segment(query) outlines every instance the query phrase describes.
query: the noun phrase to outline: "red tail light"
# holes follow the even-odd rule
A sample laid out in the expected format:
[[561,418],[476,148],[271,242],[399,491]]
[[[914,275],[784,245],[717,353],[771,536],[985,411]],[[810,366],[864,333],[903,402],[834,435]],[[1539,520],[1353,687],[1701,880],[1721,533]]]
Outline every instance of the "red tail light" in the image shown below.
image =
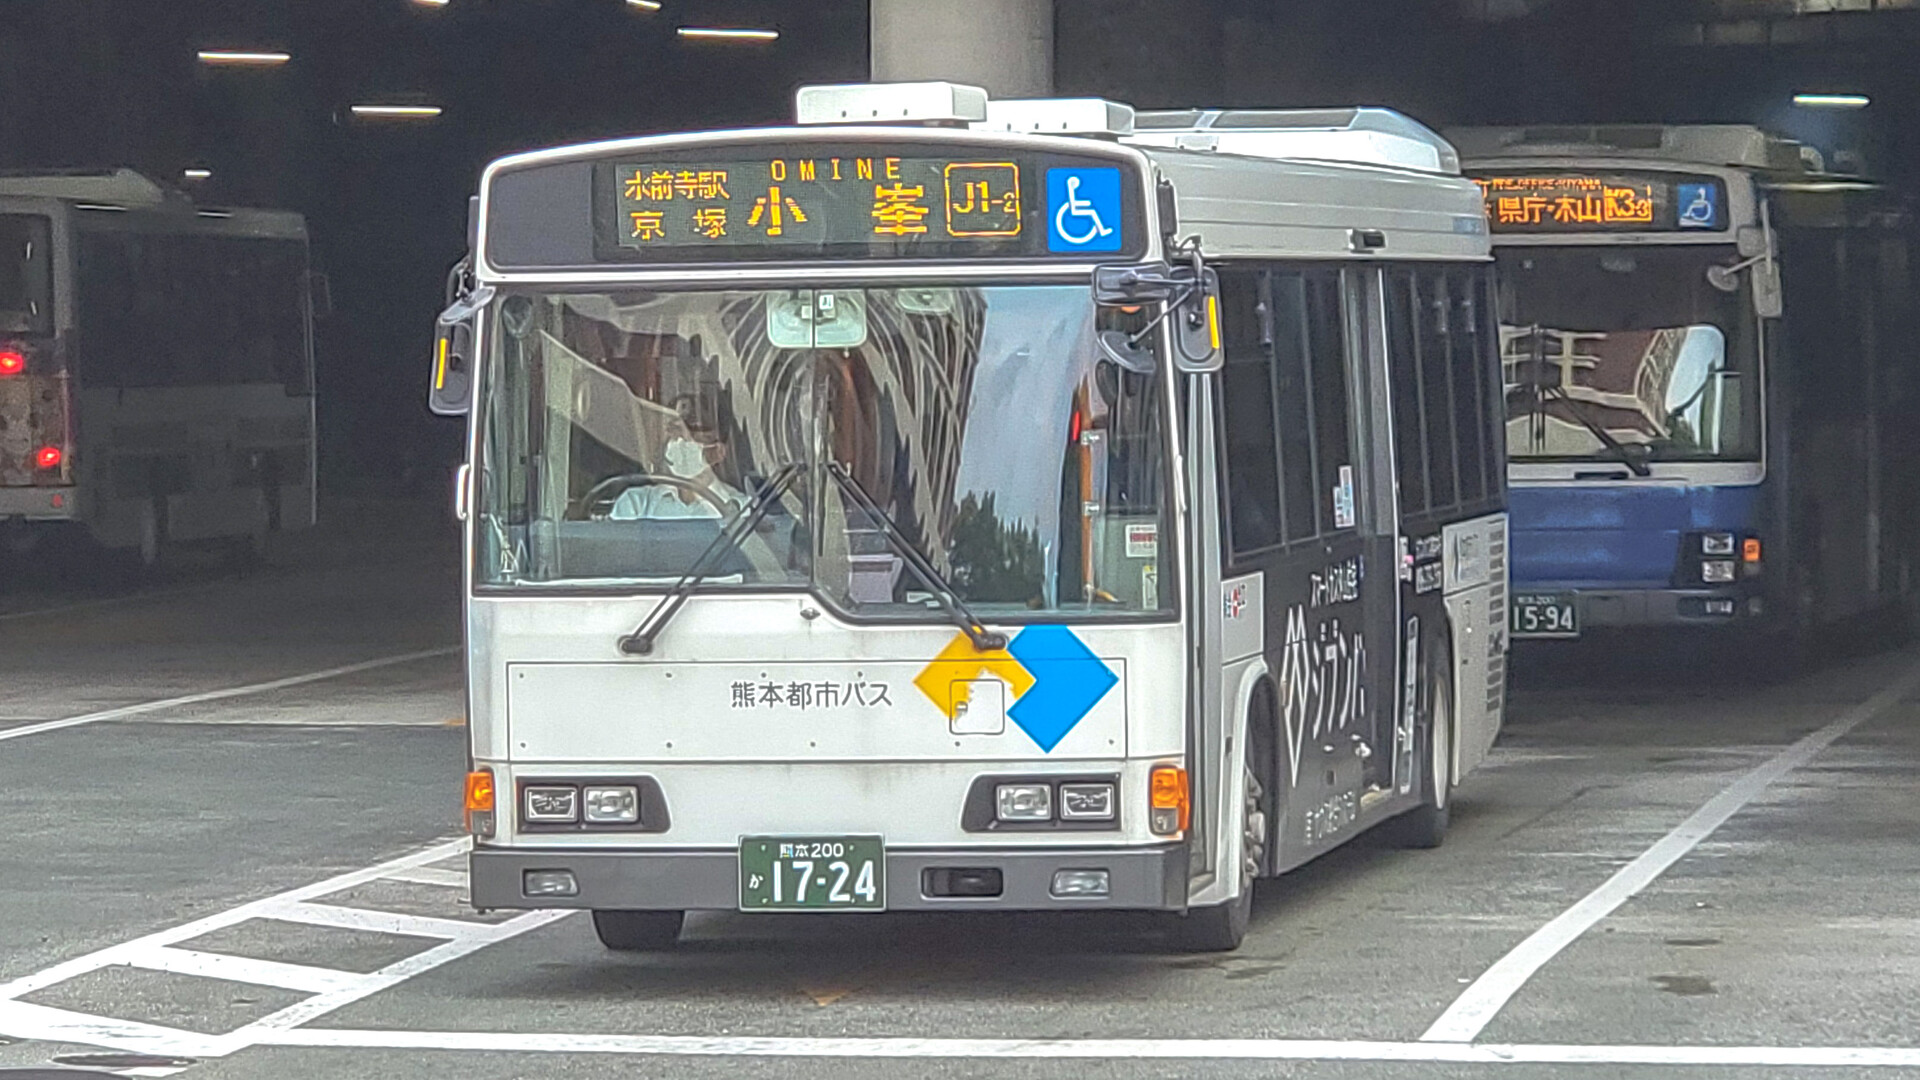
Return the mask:
[[0,349],[0,377],[7,377],[14,376],[24,373],[26,366],[26,358],[22,352],[12,349]]
[[64,452],[60,447],[49,445],[41,448],[35,453],[35,462],[40,469],[47,470],[58,468],[64,459]]

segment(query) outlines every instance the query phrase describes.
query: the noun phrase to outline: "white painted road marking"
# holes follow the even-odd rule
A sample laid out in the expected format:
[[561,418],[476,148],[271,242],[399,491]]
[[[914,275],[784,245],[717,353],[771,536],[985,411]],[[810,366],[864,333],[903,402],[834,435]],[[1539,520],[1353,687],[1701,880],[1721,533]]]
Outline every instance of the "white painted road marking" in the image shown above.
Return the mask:
[[1817,1067],[1920,1067],[1920,1048],[1503,1044],[1345,1040],[1239,1039],[983,1039],[727,1037],[329,1029],[280,1031],[257,1039],[259,1045],[329,1048],[702,1056],[1061,1059],[1138,1058],[1208,1060],[1378,1061],[1504,1065],[1585,1064]]
[[1840,737],[1896,703],[1920,685],[1920,668],[1913,668],[1865,702],[1787,747],[1731,784],[1603,884],[1522,941],[1475,980],[1422,1036],[1422,1041],[1471,1042],[1541,967],[1634,895],[1640,892],[1784,774],[1807,763]]
[[[226,1056],[468,954],[571,915],[570,911],[531,911],[497,924],[426,917],[309,902],[376,880],[390,880],[467,852],[471,841],[460,837],[372,867],[349,872],[68,960],[0,986],[0,1034],[45,1041],[96,1045],[116,1050],[198,1058]],[[313,995],[224,1035],[214,1035],[23,1002],[21,996],[115,965],[279,987]],[[246,958],[178,947],[180,943],[250,920],[274,920],[415,935],[438,941],[433,946],[368,974]]]
[[456,654],[460,651],[459,645],[388,656],[267,681],[143,702],[75,716],[0,730],[0,742],[12,739],[99,722],[116,720],[179,707],[254,695],[421,660]]

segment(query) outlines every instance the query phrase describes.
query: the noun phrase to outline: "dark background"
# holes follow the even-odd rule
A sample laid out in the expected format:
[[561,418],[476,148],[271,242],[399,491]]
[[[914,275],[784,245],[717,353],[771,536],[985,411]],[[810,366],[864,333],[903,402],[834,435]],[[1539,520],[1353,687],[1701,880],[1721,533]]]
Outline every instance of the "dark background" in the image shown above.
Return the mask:
[[[330,486],[440,485],[436,466],[459,459],[459,423],[430,418],[423,407],[429,338],[447,267],[462,254],[466,199],[484,162],[508,151],[606,136],[783,122],[798,84],[865,79],[869,65],[865,0],[669,0],[654,14],[615,0],[455,0],[441,8],[400,0],[0,0],[0,168],[129,165],[172,183],[191,165],[214,172],[192,190],[201,202],[289,206],[308,215],[316,264],[331,276],[337,313],[321,326],[319,368],[323,484]],[[1920,141],[1911,137],[1920,100],[1920,0],[1056,0],[1055,83],[1060,94],[1105,96],[1140,106],[1379,104],[1401,109],[1430,124],[1661,121],[1757,122],[1863,161],[1866,171],[1902,182],[1920,172]],[[681,24],[777,27],[781,39],[766,45],[692,44],[674,36]],[[354,101],[437,103],[446,113],[432,122],[353,121],[346,109]],[[196,62],[196,49],[284,48],[294,60],[273,68],[214,68]],[[1793,91],[1866,92],[1874,105],[1851,113],[1793,108]]]

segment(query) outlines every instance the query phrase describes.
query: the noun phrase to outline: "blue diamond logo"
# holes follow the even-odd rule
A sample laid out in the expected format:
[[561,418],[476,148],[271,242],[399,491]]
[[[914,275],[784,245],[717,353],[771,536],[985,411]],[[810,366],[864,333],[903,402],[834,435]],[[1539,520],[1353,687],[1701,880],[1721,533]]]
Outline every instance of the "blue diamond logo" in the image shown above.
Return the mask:
[[1050,752],[1118,682],[1118,677],[1066,627],[1055,625],[1031,625],[1022,630],[1008,646],[1008,651],[1035,679],[1034,685],[1021,696],[1007,714],[1045,752]]

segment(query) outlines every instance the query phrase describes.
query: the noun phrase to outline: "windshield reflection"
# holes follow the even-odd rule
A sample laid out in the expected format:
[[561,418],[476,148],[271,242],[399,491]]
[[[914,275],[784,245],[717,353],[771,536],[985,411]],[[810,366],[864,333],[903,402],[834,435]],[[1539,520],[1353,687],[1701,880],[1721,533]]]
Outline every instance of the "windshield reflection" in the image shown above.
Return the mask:
[[1622,454],[1648,460],[1756,460],[1759,452],[1760,391],[1753,315],[1743,292],[1723,293],[1706,282],[1706,268],[1734,261],[1731,247],[1632,249],[1615,246],[1580,247],[1507,249],[1498,255],[1503,368],[1507,387],[1509,454],[1515,460],[1619,460]]
[[[1096,309],[1086,286],[1010,286],[816,290],[639,291],[509,295],[496,306],[480,485],[480,581],[491,586],[660,585],[677,578],[779,469],[797,461],[805,470],[743,541],[712,568],[709,586],[808,587],[851,614],[941,618],[939,590],[902,555],[889,530],[919,553],[963,602],[984,613],[1043,612],[1146,613],[1167,608],[1157,581],[1166,461],[1162,375],[1124,371],[1097,349],[1095,331],[1143,324],[1149,312]],[[870,507],[820,470],[836,461]]]

